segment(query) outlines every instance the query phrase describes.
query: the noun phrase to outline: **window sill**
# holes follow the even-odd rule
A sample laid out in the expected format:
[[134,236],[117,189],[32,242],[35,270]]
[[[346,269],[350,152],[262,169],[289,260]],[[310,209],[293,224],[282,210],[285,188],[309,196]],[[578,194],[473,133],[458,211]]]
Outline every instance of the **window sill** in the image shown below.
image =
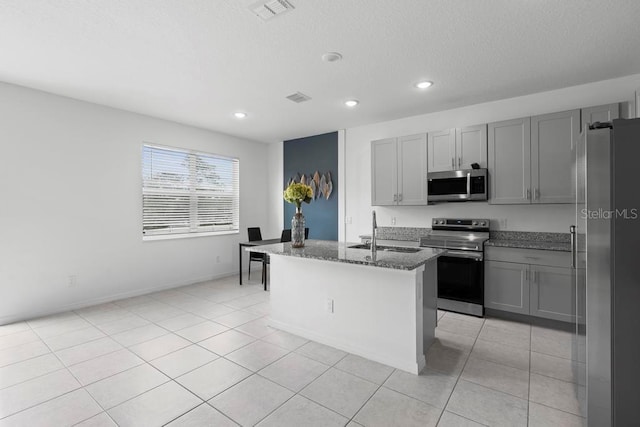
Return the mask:
[[169,240],[174,239],[195,238],[200,237],[219,236],[224,235],[239,234],[239,231],[218,231],[216,232],[190,233],[174,234],[155,235],[143,236],[142,239],[144,241]]

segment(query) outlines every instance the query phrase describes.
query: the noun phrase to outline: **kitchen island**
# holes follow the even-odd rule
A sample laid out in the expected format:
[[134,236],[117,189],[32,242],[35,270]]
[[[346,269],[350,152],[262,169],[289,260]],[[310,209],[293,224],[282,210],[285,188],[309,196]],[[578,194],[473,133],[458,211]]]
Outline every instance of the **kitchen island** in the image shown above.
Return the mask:
[[394,250],[378,250],[373,258],[370,250],[349,247],[356,245],[337,242],[308,240],[303,248],[292,248],[289,242],[250,248],[252,252],[263,252],[270,256],[271,274],[271,307],[270,326],[415,374],[419,373],[425,366],[425,351],[433,342],[437,313],[437,267],[436,258],[447,251],[430,248],[414,248],[415,252],[398,252]]

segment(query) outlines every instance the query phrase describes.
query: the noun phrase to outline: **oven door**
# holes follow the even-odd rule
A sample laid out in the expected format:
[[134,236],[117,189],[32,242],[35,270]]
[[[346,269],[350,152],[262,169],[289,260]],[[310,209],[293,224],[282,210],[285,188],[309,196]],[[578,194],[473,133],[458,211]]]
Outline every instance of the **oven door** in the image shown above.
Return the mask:
[[[438,258],[438,298],[440,307],[440,298],[450,301],[452,303],[444,302],[441,308],[457,311],[461,311],[479,316],[483,316],[484,292],[484,265],[482,252],[466,251],[448,251],[447,254]],[[452,302],[460,302],[458,304]]]

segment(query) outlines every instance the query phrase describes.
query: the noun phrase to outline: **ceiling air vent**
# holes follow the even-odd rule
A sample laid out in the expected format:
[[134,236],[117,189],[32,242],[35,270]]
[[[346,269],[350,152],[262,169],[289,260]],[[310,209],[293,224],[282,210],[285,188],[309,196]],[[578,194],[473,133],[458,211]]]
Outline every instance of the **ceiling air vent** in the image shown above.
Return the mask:
[[311,100],[311,97],[300,92],[297,92],[293,94],[286,97],[288,99],[296,103],[300,103]]
[[286,0],[264,0],[253,4],[249,7],[252,12],[260,18],[265,21],[267,21],[275,17],[283,14],[295,8]]

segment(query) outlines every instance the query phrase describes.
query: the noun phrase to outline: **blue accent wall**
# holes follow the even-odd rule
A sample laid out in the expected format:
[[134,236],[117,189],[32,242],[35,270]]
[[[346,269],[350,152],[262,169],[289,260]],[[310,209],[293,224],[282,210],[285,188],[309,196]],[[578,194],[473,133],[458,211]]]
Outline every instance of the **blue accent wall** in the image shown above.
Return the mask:
[[[325,134],[284,141],[283,154],[283,165],[284,173],[283,192],[291,178],[297,179],[302,174],[312,176],[317,171],[322,175],[330,171],[333,187],[332,193],[327,201],[322,195],[317,199],[312,200],[310,204],[302,203],[302,210],[306,221],[306,225],[309,229],[309,238],[323,240],[338,240],[338,131]],[[295,205],[283,201],[284,209],[283,228],[291,229],[291,219],[295,212]]]

